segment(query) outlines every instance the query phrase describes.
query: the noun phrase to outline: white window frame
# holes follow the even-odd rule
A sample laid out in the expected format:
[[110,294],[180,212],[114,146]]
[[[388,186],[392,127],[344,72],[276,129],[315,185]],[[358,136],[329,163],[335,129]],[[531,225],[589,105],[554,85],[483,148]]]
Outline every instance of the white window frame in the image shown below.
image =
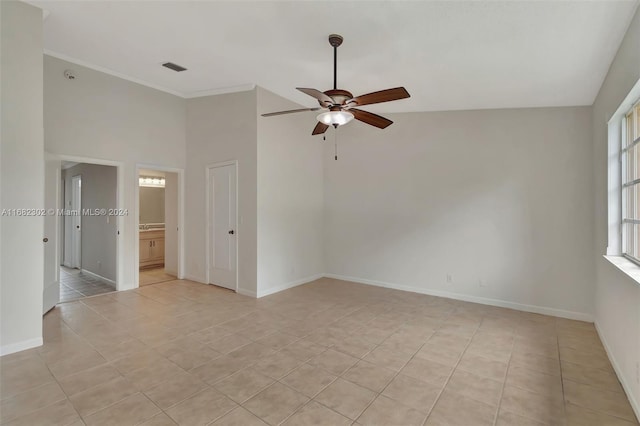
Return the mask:
[[[603,255],[605,259],[640,285],[640,264],[623,254],[623,206],[622,197],[623,193],[622,184],[623,175],[622,170],[622,158],[621,151],[624,144],[623,139],[623,131],[624,119],[629,111],[640,102],[640,78],[633,86],[625,98],[612,115],[607,117],[607,148],[607,174],[608,178],[607,187],[607,244],[606,251]],[[594,110],[594,120],[598,120],[598,116],[602,111]],[[597,139],[600,135],[595,135]]]
[[[628,179],[627,174],[627,168],[629,164],[627,157],[630,152],[640,149],[640,100],[633,103],[632,107],[625,111],[622,117],[620,125],[620,198],[621,206],[620,210],[621,254],[622,256],[640,266],[640,238],[639,233],[636,229],[640,224],[640,212],[629,209],[638,209],[640,202],[640,182],[640,178],[632,179]],[[634,206],[627,206],[628,197],[626,192],[631,190],[635,190],[636,195],[633,200]],[[638,155],[636,152],[632,161],[636,176],[640,176],[637,171],[640,167],[640,161],[638,161]],[[627,131],[631,127],[633,140],[628,142],[629,135]],[[628,125],[631,119],[631,126]],[[632,231],[628,232],[630,227]]]

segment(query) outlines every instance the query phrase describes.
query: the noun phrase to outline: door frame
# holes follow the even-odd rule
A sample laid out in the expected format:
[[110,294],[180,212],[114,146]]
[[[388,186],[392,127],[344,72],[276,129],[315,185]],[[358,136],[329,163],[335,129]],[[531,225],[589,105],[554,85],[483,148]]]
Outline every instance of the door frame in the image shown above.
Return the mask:
[[[117,161],[69,155],[64,154],[50,153],[56,157],[61,161],[69,161],[81,163],[110,166],[116,167],[116,209],[123,210],[125,205],[124,182],[124,163]],[[122,285],[125,281],[124,273],[125,255],[125,244],[126,238],[125,229],[125,221],[126,217],[123,214],[116,217],[117,232],[116,257],[116,275],[115,279],[116,291],[122,290]],[[58,227],[62,226],[58,223]]]
[[239,275],[239,255],[240,238],[237,237],[240,233],[239,211],[238,207],[239,199],[238,164],[236,159],[208,164],[206,167],[206,183],[205,187],[206,213],[205,219],[206,225],[206,241],[205,245],[206,267],[205,275],[206,279],[206,284],[211,285],[210,280],[210,265],[211,263],[210,254],[211,233],[210,218],[213,212],[211,210],[211,179],[212,169],[231,165],[235,165],[236,198],[236,204],[235,209],[236,215],[235,219],[236,227],[236,255],[235,292],[238,293]]
[[[77,205],[78,215],[71,218],[72,226],[69,230],[72,234],[70,235],[71,251],[71,261],[67,262],[70,266],[72,268],[82,269],[82,257],[81,253],[82,243],[82,209],[82,175],[79,174],[71,177],[71,206],[72,210]],[[80,231],[80,236],[78,237],[76,232],[73,227],[75,221],[77,221]],[[76,182],[79,182],[77,192],[77,196],[78,200],[75,200],[76,196],[76,187],[75,189]]]
[[[60,266],[63,253],[61,250],[60,242],[64,240],[63,230],[60,220],[62,216],[53,217],[54,225],[52,242],[55,242],[55,247],[53,247],[53,262],[55,262],[54,271],[54,283],[48,283],[45,281],[46,265],[44,266],[43,283],[43,304],[47,299],[47,295],[53,296],[49,290],[53,285],[57,295],[55,304],[50,308],[45,311],[43,307],[43,315],[56,306],[60,301],[59,293],[60,281]],[[56,162],[55,168],[56,182],[54,190],[55,207],[54,208],[57,213],[61,207],[61,195],[63,192],[61,182],[62,178],[60,158],[45,151],[44,155],[45,159],[44,165],[45,169],[45,180],[47,177],[47,172],[50,162]],[[47,218],[45,218],[44,230],[43,235],[47,238]],[[45,208],[49,209],[53,207],[46,205],[47,193],[45,192]],[[43,258],[44,262],[47,262],[46,247],[44,248],[45,254]],[[47,185],[45,182],[45,191],[47,190]],[[50,215],[49,211],[46,215]]]
[[139,242],[140,244],[139,231],[140,200],[139,197],[139,179],[140,169],[146,169],[172,173],[176,173],[178,178],[178,210],[177,214],[178,230],[178,245],[177,249],[178,259],[178,264],[177,279],[184,279],[184,266],[185,258],[184,253],[185,249],[184,236],[184,223],[185,201],[184,191],[185,183],[185,173],[184,169],[146,163],[136,163],[134,185],[138,189],[134,191],[135,195],[134,206],[135,230],[135,244],[134,257],[136,270],[133,288],[139,288],[139,258],[140,254]]

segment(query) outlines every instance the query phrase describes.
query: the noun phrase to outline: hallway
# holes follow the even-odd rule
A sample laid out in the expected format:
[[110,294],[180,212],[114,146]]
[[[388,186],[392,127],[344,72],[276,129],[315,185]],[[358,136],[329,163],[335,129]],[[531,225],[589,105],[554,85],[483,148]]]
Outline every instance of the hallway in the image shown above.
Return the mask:
[[60,302],[66,302],[79,299],[85,297],[109,293],[116,291],[114,287],[100,280],[82,272],[78,269],[69,268],[62,266],[60,268]]

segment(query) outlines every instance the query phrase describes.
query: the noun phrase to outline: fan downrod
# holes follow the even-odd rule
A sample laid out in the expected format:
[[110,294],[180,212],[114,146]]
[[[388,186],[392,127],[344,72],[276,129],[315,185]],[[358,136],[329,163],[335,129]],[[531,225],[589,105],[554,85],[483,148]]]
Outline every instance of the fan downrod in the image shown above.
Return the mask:
[[334,54],[334,84],[333,89],[337,91],[337,48],[341,45],[343,41],[343,37],[337,34],[330,34],[328,39],[330,44],[333,48]]

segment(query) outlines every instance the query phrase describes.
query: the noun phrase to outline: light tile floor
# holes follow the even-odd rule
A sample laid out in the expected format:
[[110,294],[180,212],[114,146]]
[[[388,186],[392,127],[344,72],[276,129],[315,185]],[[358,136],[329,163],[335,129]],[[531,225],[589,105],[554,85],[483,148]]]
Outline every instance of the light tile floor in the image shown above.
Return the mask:
[[159,268],[145,269],[139,271],[139,287],[174,280],[176,280],[176,276],[166,273],[164,267]]
[[265,425],[464,425],[637,425],[632,409],[612,369],[592,324],[327,279],[323,279],[258,300],[189,281],[174,281],[59,305],[44,318],[44,346],[1,358],[0,423],[12,425]]
[[60,268],[60,302],[65,302],[78,299],[85,297],[114,292],[115,288],[108,284],[98,279],[83,273],[78,269],[69,268],[62,266]]

